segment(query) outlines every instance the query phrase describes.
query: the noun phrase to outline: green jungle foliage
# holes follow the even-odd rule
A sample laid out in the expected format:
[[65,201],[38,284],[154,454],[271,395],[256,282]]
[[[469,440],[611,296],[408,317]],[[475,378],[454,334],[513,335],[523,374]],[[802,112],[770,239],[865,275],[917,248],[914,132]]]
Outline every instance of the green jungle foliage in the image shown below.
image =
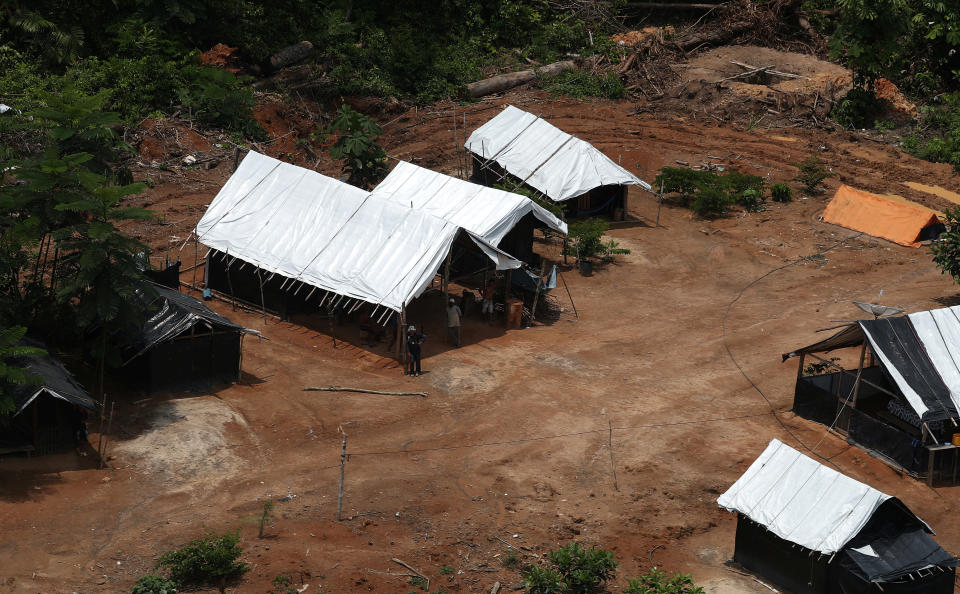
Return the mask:
[[153,574],[149,574],[140,578],[131,589],[131,594],[177,594],[177,588],[174,582],[161,576]]
[[628,580],[628,586],[625,590],[626,594],[703,594],[703,588],[695,586],[690,575],[678,573],[671,576],[662,570],[654,568],[647,574],[642,575],[638,578]]
[[654,185],[663,188],[664,194],[670,194],[700,217],[713,218],[723,216],[732,205],[739,205],[749,211],[762,211],[766,200],[766,181],[763,177],[747,174],[731,169],[721,173],[683,168],[663,167],[657,177]]
[[375,141],[383,131],[373,118],[356,111],[347,104],[343,104],[337,112],[335,117],[329,126],[318,135],[323,139],[331,135],[336,135],[336,139],[329,149],[331,156],[335,159],[343,161],[343,170],[348,176],[348,183],[368,190],[382,180],[387,171],[386,151]]
[[934,262],[943,274],[947,274],[953,278],[954,282],[960,284],[960,207],[948,208],[945,212],[946,219],[944,223],[947,230],[930,246]]
[[17,344],[26,334],[27,329],[21,325],[8,328],[0,327],[0,420],[15,412],[15,405],[9,391],[14,386],[28,384],[35,380],[23,367],[23,359],[45,355],[45,350],[33,347],[23,346]]
[[578,70],[579,71],[568,71],[552,77],[546,77],[539,83],[543,88],[549,91],[554,95],[566,95],[579,98],[588,97],[604,97],[610,99],[619,99],[625,96],[625,86],[617,74],[609,71],[606,75],[600,75]]
[[181,588],[186,587],[217,586],[222,589],[227,583],[240,577],[249,570],[248,565],[238,559],[243,550],[239,545],[239,533],[228,533],[219,536],[207,535],[191,542],[179,549],[162,554],[158,560],[157,568],[169,572],[169,579]]

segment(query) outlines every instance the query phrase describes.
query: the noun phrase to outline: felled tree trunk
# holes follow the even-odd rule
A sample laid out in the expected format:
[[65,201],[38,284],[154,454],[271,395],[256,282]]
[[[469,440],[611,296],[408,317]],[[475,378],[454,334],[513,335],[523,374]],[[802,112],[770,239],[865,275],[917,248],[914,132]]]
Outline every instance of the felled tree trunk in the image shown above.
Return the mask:
[[483,80],[468,84],[467,89],[470,97],[475,98],[506,90],[530,81],[539,76],[553,76],[569,70],[576,70],[576,63],[572,61],[560,61],[532,70],[527,70],[499,75]]
[[298,43],[281,49],[270,57],[270,65],[272,69],[276,70],[301,61],[308,57],[313,51],[313,46],[311,42],[307,41],[302,41]]
[[716,45],[721,44],[738,35],[750,30],[756,26],[756,21],[743,21],[714,31],[698,33],[687,36],[677,41],[677,45],[685,51],[691,50],[701,45]]

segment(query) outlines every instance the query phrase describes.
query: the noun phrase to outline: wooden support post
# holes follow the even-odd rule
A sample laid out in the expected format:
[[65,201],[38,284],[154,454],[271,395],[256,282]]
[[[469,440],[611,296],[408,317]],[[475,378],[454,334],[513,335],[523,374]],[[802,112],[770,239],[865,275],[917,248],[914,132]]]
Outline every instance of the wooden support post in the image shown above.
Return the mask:
[[858,369],[854,386],[851,407],[855,409],[857,404],[859,390],[861,383],[862,375],[867,347],[867,341],[865,340],[861,350]]
[[547,263],[546,260],[542,260],[540,272],[531,311],[531,314],[529,322],[528,327],[531,326],[535,318],[535,314],[539,296]]
[[801,353],[800,355],[798,368],[797,373],[797,377],[798,379],[802,377],[803,370],[803,366],[805,361],[806,355],[806,353]]
[[613,448],[612,437],[612,421],[608,420],[609,433],[608,440],[608,447],[609,447],[611,463],[613,478],[614,490],[619,491],[618,483],[617,479]]
[[661,180],[661,186],[660,191],[658,194],[658,204],[656,220],[655,227],[659,227],[660,216],[662,203],[663,199],[663,194],[664,182],[665,181]]
[[406,363],[403,347],[407,330],[406,325],[405,307],[402,307],[398,316],[397,339],[396,352],[398,360],[404,367],[404,372],[406,369],[405,367]]
[[443,327],[447,329],[444,334],[444,340],[446,344],[449,340],[449,330],[447,312],[448,304],[450,297],[449,288],[450,270],[453,246],[451,244],[451,247],[447,254],[444,266],[443,283],[443,292],[444,296],[443,311]]
[[341,521],[342,507],[344,485],[347,439],[347,435],[343,434],[340,467],[340,475],[337,506],[337,521]]
[[558,275],[560,278],[564,286],[566,292],[573,308],[576,318],[579,319],[579,315],[576,308],[571,294],[563,276],[562,272],[558,271]]

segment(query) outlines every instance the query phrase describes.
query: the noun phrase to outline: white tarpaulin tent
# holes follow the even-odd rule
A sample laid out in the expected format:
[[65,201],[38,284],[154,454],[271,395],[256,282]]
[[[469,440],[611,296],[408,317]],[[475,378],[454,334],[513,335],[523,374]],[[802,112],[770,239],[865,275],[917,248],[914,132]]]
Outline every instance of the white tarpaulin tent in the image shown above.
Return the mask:
[[[251,151],[214,199],[193,232],[201,243],[260,268],[321,289],[399,311],[429,286],[461,230],[456,224],[409,207],[370,195],[364,191],[316,172],[289,164]],[[498,269],[517,268],[521,263],[468,232],[473,242],[497,263]]]
[[750,467],[717,501],[720,506],[748,517],[783,539],[821,553],[832,554],[840,550],[861,531],[877,509],[889,496],[821,464],[779,441],[774,439]]
[[511,105],[471,134],[465,145],[469,151],[485,160],[492,160],[508,172],[553,200],[558,202],[575,198],[601,186],[610,185],[638,185],[649,191],[649,185],[616,163],[590,144],[564,132],[539,117],[519,109]]
[[563,234],[567,234],[567,225],[548,211],[524,196],[473,183],[426,169],[401,160],[385,179],[372,191],[372,195],[431,214],[451,222],[483,238],[493,245],[498,245],[506,234],[525,216],[531,213],[550,228]]
[[908,314],[908,317],[930,360],[948,389],[952,401],[956,409],[960,412],[960,305]]

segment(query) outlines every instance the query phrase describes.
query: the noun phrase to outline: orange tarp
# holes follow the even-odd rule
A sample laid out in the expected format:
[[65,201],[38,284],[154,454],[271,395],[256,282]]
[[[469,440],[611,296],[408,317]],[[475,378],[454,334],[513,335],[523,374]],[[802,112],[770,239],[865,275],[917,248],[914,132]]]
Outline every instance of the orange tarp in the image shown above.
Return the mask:
[[822,214],[824,221],[895,242],[902,245],[916,247],[920,245],[919,237],[923,229],[939,222],[935,212],[921,205],[893,200],[842,184]]

